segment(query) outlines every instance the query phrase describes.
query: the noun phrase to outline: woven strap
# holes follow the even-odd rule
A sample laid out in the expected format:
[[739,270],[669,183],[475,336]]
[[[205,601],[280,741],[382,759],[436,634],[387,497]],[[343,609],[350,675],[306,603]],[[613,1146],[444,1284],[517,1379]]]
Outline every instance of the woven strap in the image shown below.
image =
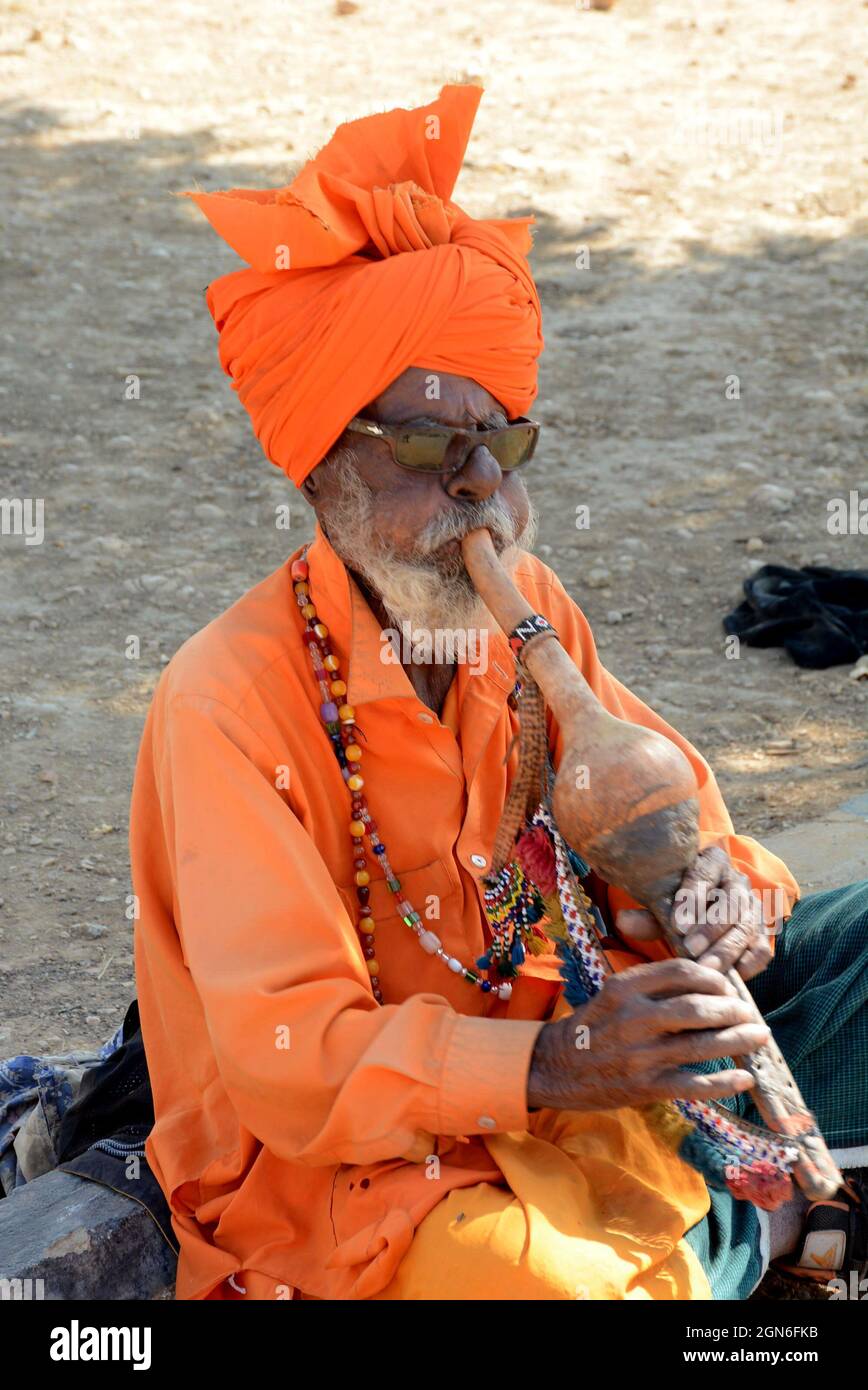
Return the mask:
[[557,637],[557,632],[544,616],[538,614],[534,614],[529,617],[520,621],[509,635],[508,640],[517,660],[521,660],[524,646],[533,638],[543,634]]

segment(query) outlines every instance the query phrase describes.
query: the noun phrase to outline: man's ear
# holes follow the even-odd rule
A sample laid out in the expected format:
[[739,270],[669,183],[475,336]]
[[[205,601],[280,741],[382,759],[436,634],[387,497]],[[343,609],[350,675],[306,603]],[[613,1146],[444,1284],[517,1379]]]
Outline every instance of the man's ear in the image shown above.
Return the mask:
[[309,505],[316,507],[321,497],[321,492],[320,483],[315,475],[321,465],[317,465],[317,467],[305,478],[300,486],[299,491],[302,493]]

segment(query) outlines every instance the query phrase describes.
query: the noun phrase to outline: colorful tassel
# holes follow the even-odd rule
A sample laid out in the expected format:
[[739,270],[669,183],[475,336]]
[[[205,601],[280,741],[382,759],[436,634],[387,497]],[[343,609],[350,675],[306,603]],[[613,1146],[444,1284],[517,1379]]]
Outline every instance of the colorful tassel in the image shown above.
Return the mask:
[[770,1211],[776,1210],[793,1197],[793,1185],[789,1176],[783,1174],[768,1162],[757,1162],[752,1164],[732,1164],[726,1179],[726,1186],[733,1196],[742,1200],[749,1200],[762,1209]]
[[519,837],[516,843],[516,855],[523,871],[534,884],[543,898],[557,893],[556,860],[552,844],[542,825],[534,825],[531,829],[525,830]]

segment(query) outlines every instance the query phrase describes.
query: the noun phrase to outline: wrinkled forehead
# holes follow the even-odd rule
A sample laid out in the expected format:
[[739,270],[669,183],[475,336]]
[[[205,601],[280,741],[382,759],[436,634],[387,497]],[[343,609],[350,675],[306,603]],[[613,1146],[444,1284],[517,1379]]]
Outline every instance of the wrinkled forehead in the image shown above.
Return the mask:
[[508,420],[503,406],[493,395],[472,378],[421,367],[409,367],[359,413],[365,418],[389,424],[443,424],[459,427],[502,425]]

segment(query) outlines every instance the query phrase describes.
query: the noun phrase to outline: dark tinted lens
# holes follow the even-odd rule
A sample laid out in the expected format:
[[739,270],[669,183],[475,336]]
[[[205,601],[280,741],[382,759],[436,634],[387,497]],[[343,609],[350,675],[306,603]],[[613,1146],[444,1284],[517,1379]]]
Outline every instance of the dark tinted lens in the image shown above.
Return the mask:
[[448,448],[453,436],[452,431],[445,429],[441,431],[433,430],[424,432],[409,430],[395,436],[396,457],[399,463],[407,467],[425,471],[437,471],[445,468]]
[[493,438],[487,446],[501,468],[506,471],[516,468],[526,461],[532,454],[536,437],[536,431],[532,425],[514,425]]

